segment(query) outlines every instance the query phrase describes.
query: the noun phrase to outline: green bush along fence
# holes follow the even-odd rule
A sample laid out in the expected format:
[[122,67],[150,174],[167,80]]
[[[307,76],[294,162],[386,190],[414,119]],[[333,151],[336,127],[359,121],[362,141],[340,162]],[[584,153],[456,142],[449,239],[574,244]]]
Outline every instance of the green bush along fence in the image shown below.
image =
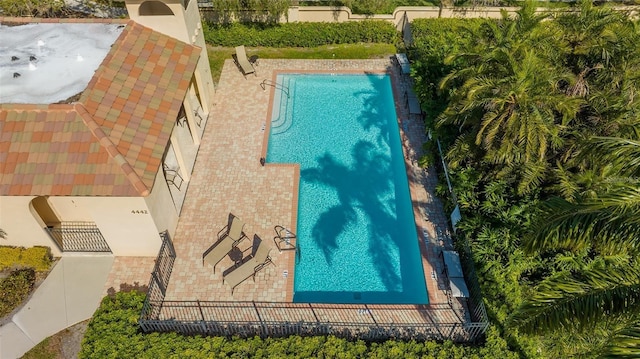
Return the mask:
[[338,44],[371,43],[395,43],[401,38],[394,26],[389,22],[374,20],[376,21],[368,21],[344,23],[286,23],[274,25],[233,23],[228,25],[221,25],[205,24],[204,35],[207,43],[216,46],[232,47],[242,45],[253,47],[262,46],[279,48],[284,47],[315,47],[323,45]]

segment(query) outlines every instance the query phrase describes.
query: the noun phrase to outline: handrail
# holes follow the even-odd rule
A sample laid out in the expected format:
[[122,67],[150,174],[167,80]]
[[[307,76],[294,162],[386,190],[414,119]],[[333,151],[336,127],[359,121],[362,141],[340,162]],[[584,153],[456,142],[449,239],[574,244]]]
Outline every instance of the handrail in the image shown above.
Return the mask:
[[264,92],[265,89],[266,91],[266,86],[271,86],[275,88],[275,89],[279,89],[284,92],[287,96],[288,99],[290,96],[288,87],[273,81],[272,80],[264,79],[262,83],[260,85]]
[[296,250],[296,245],[291,241],[297,238],[295,234],[286,228],[280,225],[276,225],[274,228],[276,235],[274,238],[274,242],[280,252],[284,250]]

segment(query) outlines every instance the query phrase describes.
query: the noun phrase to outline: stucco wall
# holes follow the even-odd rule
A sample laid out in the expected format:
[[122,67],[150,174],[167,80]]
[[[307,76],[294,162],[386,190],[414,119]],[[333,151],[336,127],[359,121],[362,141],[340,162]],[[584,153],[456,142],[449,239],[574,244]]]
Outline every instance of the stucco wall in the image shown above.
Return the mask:
[[191,44],[190,37],[184,21],[184,9],[180,0],[162,1],[158,1],[166,4],[172,11],[175,15],[165,15],[139,16],[139,12],[140,6],[147,0],[126,0],[125,4],[130,18],[140,24],[187,43]]
[[0,239],[0,244],[26,247],[39,246],[45,246],[50,247],[54,256],[60,256],[61,252],[43,228],[45,226],[39,223],[31,213],[28,205],[35,196],[4,196],[0,198],[0,226],[7,234],[7,239]]
[[[49,200],[54,208],[60,215],[60,219],[64,221],[74,221],[81,217],[95,223],[106,240],[113,254],[119,256],[156,256],[161,243],[159,235],[160,230],[156,226],[144,197],[50,197]],[[64,208],[64,212],[59,211],[59,208]]]
[[[95,223],[106,240],[114,255],[125,256],[156,256],[161,243],[159,236],[160,230],[156,227],[155,222],[144,198],[140,197],[49,197],[49,202],[62,221],[87,221]],[[29,247],[38,245],[50,247],[54,256],[62,256],[60,250],[43,228],[44,224],[39,222],[30,209],[30,202],[35,196],[8,196],[0,198],[0,226],[7,234],[7,239],[0,240],[0,244]]]
[[[399,31],[405,22],[420,18],[501,18],[501,8],[495,7],[475,7],[471,8],[455,7],[447,7],[441,8],[433,6],[415,7],[411,6],[401,7],[397,7],[392,14],[363,15],[357,14],[353,14],[348,7],[336,6],[290,6],[287,16],[283,16],[279,22],[331,22],[360,21],[370,19],[385,20],[393,23]],[[637,18],[640,14],[640,6],[623,6],[614,8],[623,11],[629,11],[632,17]],[[215,19],[214,12],[211,7],[201,7],[204,18]],[[520,8],[516,7],[503,7],[510,14],[514,14]],[[541,7],[537,12],[544,12],[549,10]],[[555,11],[572,11],[569,9],[556,9]]]
[[[287,16],[282,16],[279,22],[341,22],[371,20],[369,19],[389,21],[394,24],[399,31],[404,24],[418,18],[473,18],[477,17],[490,18],[501,18],[500,8],[476,8],[472,9],[464,8],[442,8],[429,6],[421,7],[397,7],[392,14],[363,15],[359,14],[353,14],[350,8],[342,6],[291,6],[288,11]],[[214,20],[218,18],[212,8],[204,7],[199,10],[203,13],[203,18]],[[514,13],[519,9],[514,7],[504,8],[510,13]]]
[[145,197],[144,200],[154,223],[159,233],[167,229],[172,237],[175,235],[178,219],[178,213],[175,207],[166,182],[163,176],[163,172],[159,171],[155,179],[153,187],[149,196]]

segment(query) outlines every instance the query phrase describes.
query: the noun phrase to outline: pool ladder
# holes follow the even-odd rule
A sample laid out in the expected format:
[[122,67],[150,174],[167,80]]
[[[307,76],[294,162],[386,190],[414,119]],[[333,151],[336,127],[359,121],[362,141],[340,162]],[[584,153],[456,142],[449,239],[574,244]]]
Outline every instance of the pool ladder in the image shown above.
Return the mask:
[[294,242],[296,242],[296,235],[292,232],[286,228],[280,225],[276,225],[274,228],[276,235],[274,238],[274,242],[281,253],[284,250],[296,250],[296,246]]
[[295,234],[286,228],[280,225],[276,225],[274,228],[276,235],[274,238],[274,242],[276,246],[280,252],[287,250],[294,250],[296,257],[296,264],[300,259],[300,249],[297,245],[297,238]]
[[260,85],[263,91],[266,90],[266,86],[271,86],[282,91],[282,92],[286,94],[286,95],[288,99],[290,97],[289,92],[289,88],[283,85],[273,81],[272,80],[264,79]]

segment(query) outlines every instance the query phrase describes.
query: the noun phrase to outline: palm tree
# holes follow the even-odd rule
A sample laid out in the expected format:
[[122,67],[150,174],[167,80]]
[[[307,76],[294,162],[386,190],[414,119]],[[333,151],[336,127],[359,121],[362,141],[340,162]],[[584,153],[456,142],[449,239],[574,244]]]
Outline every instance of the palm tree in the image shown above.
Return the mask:
[[[543,214],[533,226],[531,234],[525,241],[525,248],[530,252],[542,252],[552,250],[589,251],[593,257],[605,258],[601,265],[574,271],[561,272],[549,278],[536,287],[529,298],[510,318],[511,325],[529,333],[541,333],[562,330],[579,331],[597,327],[598,322],[619,318],[622,325],[617,325],[606,334],[601,354],[607,356],[640,356],[640,182],[636,177],[640,172],[640,141],[617,138],[594,138],[593,149],[586,153],[597,160],[619,168],[619,177],[611,179],[597,196],[591,197],[587,196],[574,203],[558,198],[549,200],[543,209]],[[616,260],[606,260],[615,256]]]
[[496,169],[496,164],[502,166],[500,177],[516,176],[520,178],[519,185],[520,192],[527,192],[542,181],[548,168],[548,158],[563,145],[563,133],[585,101],[577,97],[566,96],[562,86],[573,81],[571,75],[548,61],[554,56],[540,55],[542,31],[537,28],[544,16],[534,15],[530,8],[525,6],[514,21],[505,18],[499,23],[487,23],[483,31],[484,35],[475,51],[460,53],[446,59],[445,63],[463,62],[467,65],[445,76],[440,85],[441,90],[449,90],[451,99],[448,106],[438,119],[437,126],[454,125],[461,131],[460,138],[473,138],[473,143],[456,142],[458,147],[475,149],[464,152],[454,148],[447,156],[452,163],[461,162],[461,158],[456,158],[456,153],[490,164]]
[[584,98],[588,103],[577,117],[581,132],[594,136],[618,136],[619,127],[629,123],[629,115],[637,122],[640,111],[640,98],[637,94],[636,84],[640,81],[640,29],[627,14],[607,7],[595,7],[590,0],[583,0],[580,5],[580,12],[568,13],[558,17],[556,23],[561,30],[559,34],[566,55],[564,61],[575,76],[575,82],[565,90],[568,94]]

